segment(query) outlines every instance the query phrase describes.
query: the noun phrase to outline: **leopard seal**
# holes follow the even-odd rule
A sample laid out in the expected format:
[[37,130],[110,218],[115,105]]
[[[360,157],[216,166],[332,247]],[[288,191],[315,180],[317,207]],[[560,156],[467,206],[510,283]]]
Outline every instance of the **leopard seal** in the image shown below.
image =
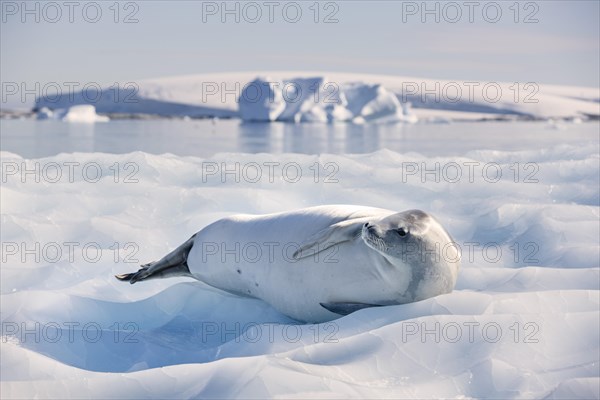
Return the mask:
[[420,210],[397,212],[379,208],[345,205],[327,205],[265,215],[235,215],[221,219],[205,227],[176,249],[158,261],[143,265],[139,272],[117,275],[118,279],[132,283],[144,280],[174,276],[189,276],[221,290],[239,295],[261,299],[285,315],[304,322],[325,322],[367,307],[409,303],[451,292],[455,285],[460,265],[460,250],[448,233],[435,218]]

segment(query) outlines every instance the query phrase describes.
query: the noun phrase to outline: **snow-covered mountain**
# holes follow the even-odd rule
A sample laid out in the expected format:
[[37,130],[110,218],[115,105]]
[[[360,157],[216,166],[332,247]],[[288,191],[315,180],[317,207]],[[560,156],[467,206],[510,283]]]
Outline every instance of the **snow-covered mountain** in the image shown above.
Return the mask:
[[358,123],[369,122],[413,122],[417,120],[470,120],[515,118],[540,119],[563,118],[589,118],[596,119],[600,117],[600,92],[598,88],[589,88],[538,84],[534,82],[509,82],[441,80],[393,76],[342,73],[298,72],[237,73],[230,73],[193,75],[143,80],[126,84],[119,88],[106,88],[100,93],[78,92],[74,94],[48,95],[37,99],[35,108],[64,109],[74,105],[93,104],[99,113],[152,114],[161,116],[239,118],[246,120],[310,122],[319,121],[324,122],[347,121]]

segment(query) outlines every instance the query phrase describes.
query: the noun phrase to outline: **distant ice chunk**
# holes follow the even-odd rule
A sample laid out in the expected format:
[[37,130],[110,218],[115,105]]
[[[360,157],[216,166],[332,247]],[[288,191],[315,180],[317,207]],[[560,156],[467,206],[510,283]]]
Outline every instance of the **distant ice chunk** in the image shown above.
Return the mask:
[[47,107],[43,107],[37,111],[36,115],[36,119],[41,120],[52,119],[54,116],[54,112],[48,108]]
[[35,117],[39,120],[48,120],[46,119],[60,120],[65,122],[82,123],[87,123],[104,122],[109,121],[109,117],[96,114],[96,110],[94,106],[90,105],[78,105],[67,108],[63,108],[52,110],[47,107],[43,107],[38,110]]
[[61,120],[65,122],[82,123],[86,123],[105,122],[109,121],[109,117],[96,114],[96,110],[94,106],[90,105],[78,105],[70,107],[63,116],[62,114]]
[[239,99],[239,106],[241,118],[247,121],[327,122],[334,122],[343,121],[356,123],[375,122],[417,122],[417,117],[411,113],[407,104],[401,104],[396,95],[379,84],[352,83],[340,84],[329,82],[323,77],[299,78],[278,82],[257,78],[245,87]]

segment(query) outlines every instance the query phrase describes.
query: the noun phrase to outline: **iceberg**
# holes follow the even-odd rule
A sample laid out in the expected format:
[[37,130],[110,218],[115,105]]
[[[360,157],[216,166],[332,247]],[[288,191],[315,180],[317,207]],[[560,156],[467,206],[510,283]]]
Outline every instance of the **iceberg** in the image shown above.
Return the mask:
[[88,123],[105,122],[109,121],[109,117],[96,114],[96,108],[92,105],[76,105],[65,109],[61,108],[53,110],[47,107],[43,107],[38,110],[35,115],[37,120],[59,120],[64,122],[77,123]]
[[96,114],[96,110],[94,106],[90,105],[79,105],[70,107],[62,117],[61,120],[65,122],[80,123],[86,123],[105,122],[109,121],[109,117]]
[[41,120],[52,119],[54,116],[54,112],[47,107],[42,107],[42,108],[38,110],[36,114],[36,118],[37,120]]
[[367,84],[359,82],[343,84],[334,83],[322,77],[297,78],[281,82],[270,80],[266,78],[258,78],[246,85],[239,99],[240,118],[245,121],[321,122],[325,123],[340,122],[351,122],[355,123],[376,122],[408,122],[413,123],[417,121],[417,117],[411,113],[408,104],[401,104],[397,96],[379,84]]

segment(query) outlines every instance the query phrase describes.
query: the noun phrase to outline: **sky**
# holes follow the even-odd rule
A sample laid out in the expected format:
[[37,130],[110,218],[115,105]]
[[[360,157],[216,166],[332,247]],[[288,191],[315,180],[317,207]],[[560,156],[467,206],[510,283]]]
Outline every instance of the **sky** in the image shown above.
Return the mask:
[[[600,84],[600,26],[599,1],[466,1],[446,2],[398,1],[271,1],[241,2],[203,1],[83,1],[29,2],[1,0],[0,79],[2,83],[2,106],[8,108],[21,96],[7,95],[7,85],[14,83],[34,91],[38,81],[41,89],[50,83],[56,83],[64,87],[66,82],[90,83],[108,85],[164,76],[231,71],[333,71],[396,75],[427,78],[544,83],[596,87]],[[26,95],[26,102],[33,102],[34,95]]]

